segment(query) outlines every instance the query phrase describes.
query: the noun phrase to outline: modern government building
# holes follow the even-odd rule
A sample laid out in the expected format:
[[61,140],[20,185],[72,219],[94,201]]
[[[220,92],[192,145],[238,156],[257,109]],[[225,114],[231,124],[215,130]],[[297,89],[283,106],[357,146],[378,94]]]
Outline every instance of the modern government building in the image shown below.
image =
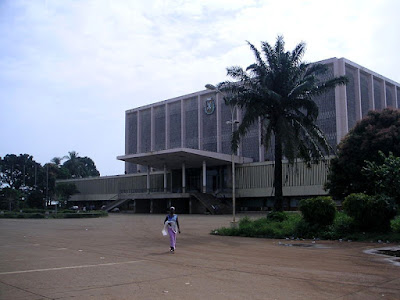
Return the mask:
[[[179,213],[227,213],[232,211],[232,160],[234,160],[236,205],[236,211],[257,210],[266,210],[273,206],[273,152],[265,148],[261,141],[261,125],[256,123],[241,141],[237,153],[232,156],[230,144],[232,127],[241,120],[242,112],[238,109],[225,105],[221,94],[208,90],[205,90],[144,106],[127,110],[125,116],[125,153],[116,158],[125,162],[125,174],[121,175],[58,181],[63,182],[75,183],[80,193],[72,196],[70,200],[76,205],[101,207],[110,210],[116,207],[138,213],[164,213],[170,205],[174,205]],[[371,110],[380,110],[386,107],[400,108],[400,84],[378,74],[344,58],[332,58],[319,62],[328,65],[328,76],[337,76],[346,75],[350,82],[345,86],[341,86],[315,99],[319,109],[318,125],[324,132],[330,144],[335,147],[351,128]],[[284,183],[285,209],[295,208],[300,198],[327,194],[323,188],[329,166],[329,160],[308,168],[301,161],[291,165],[284,163],[283,179]]]

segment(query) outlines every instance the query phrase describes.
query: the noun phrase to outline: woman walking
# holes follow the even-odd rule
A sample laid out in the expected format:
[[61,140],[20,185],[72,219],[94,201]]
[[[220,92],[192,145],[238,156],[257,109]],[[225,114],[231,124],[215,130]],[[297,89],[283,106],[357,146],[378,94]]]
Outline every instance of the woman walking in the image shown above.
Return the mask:
[[164,227],[168,232],[170,240],[170,252],[173,254],[176,246],[176,236],[177,232],[181,233],[180,230],[179,224],[178,217],[175,213],[175,209],[174,207],[170,207],[170,212],[166,217],[164,223]]

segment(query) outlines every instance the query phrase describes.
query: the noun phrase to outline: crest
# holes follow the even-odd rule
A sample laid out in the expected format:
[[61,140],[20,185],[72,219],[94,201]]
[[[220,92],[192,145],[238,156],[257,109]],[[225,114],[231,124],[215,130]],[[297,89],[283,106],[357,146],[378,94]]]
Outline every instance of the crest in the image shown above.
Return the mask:
[[209,115],[211,115],[215,110],[215,100],[212,98],[207,98],[207,99],[205,103],[205,113]]

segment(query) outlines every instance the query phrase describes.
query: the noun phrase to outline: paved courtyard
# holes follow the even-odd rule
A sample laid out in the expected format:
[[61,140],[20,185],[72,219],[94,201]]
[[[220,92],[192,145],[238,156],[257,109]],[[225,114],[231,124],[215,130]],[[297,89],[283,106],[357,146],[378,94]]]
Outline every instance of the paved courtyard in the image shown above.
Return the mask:
[[176,254],[169,253],[169,240],[161,234],[164,215],[137,215],[115,214],[106,218],[94,219],[26,220],[0,219],[0,299],[157,299],[396,299],[400,299],[400,267],[386,261],[384,256],[365,254],[363,250],[380,247],[380,244],[330,241],[313,243],[309,241],[293,242],[309,245],[313,247],[297,247],[285,245],[293,241],[213,236],[209,235],[210,230],[229,224],[231,216],[180,215],[182,234],[178,236]]

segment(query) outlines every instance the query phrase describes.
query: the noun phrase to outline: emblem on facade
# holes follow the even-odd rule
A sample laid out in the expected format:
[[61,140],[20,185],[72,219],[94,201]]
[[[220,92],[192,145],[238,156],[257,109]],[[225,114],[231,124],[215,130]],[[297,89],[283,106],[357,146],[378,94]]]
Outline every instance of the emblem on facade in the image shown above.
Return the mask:
[[212,98],[207,98],[207,99],[205,103],[205,113],[209,115],[211,115],[215,110],[215,100]]

